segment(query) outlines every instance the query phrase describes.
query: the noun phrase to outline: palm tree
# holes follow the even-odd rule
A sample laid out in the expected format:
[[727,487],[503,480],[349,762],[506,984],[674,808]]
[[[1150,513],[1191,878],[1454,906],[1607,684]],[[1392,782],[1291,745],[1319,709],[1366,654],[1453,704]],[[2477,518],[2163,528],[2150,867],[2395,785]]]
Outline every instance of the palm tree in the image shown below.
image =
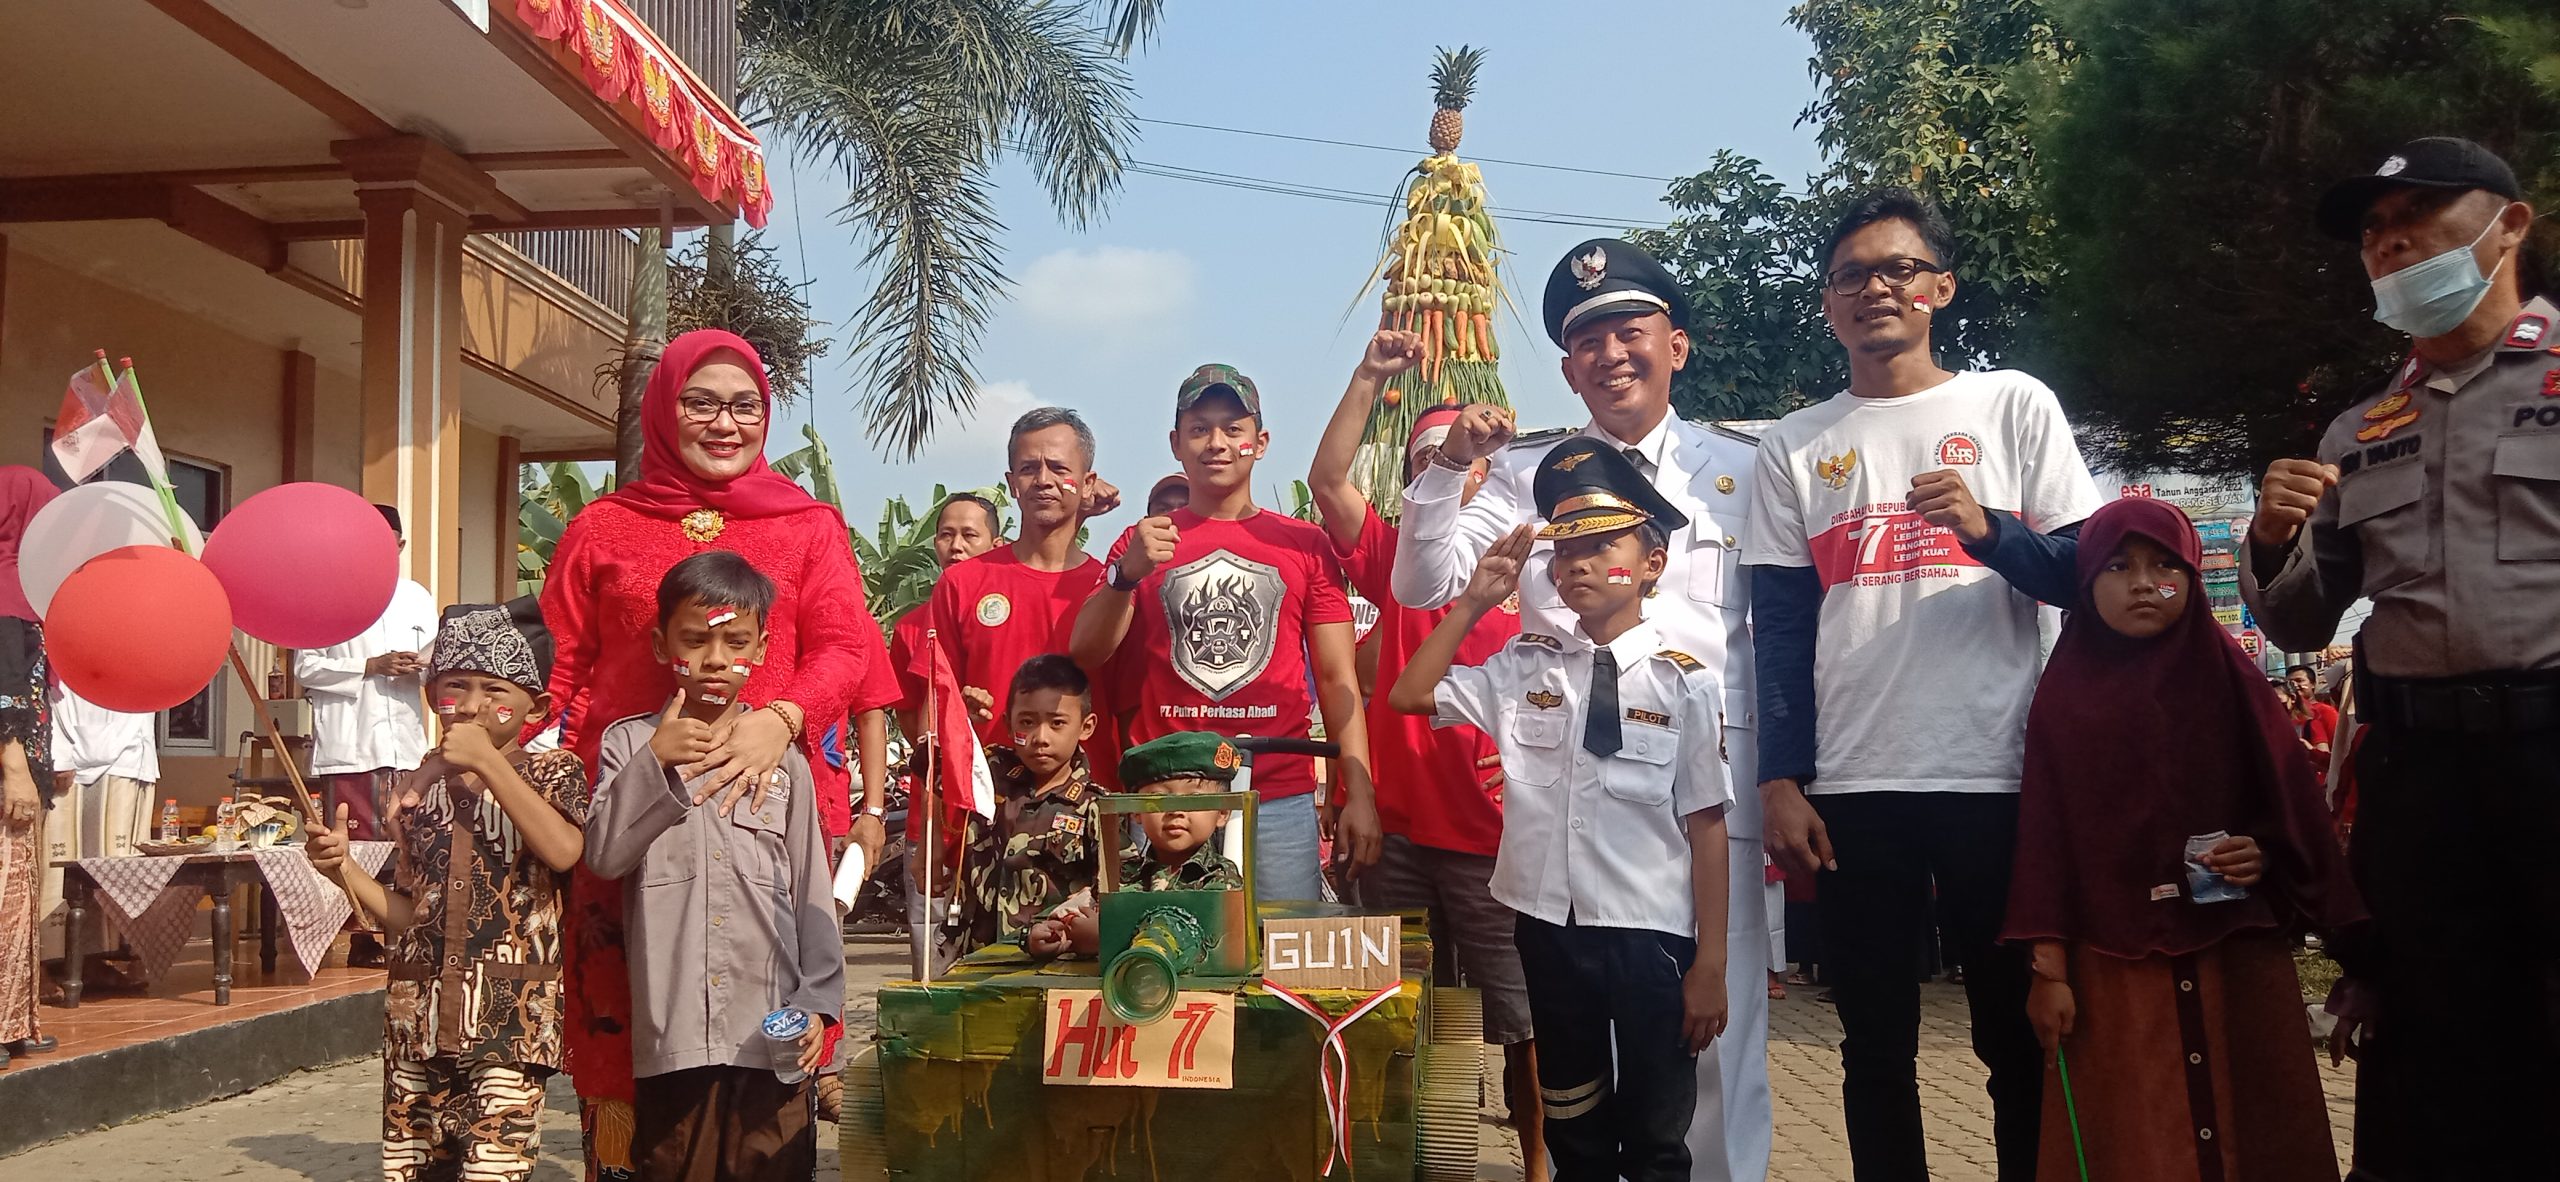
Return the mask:
[[1079,229],[1090,223],[1116,189],[1134,132],[1123,55],[1153,35],[1164,0],[744,0],[740,7],[744,106],[758,125],[778,131],[800,155],[842,169],[850,186],[836,217],[870,239],[865,259],[879,280],[854,318],[854,353],[868,371],[870,391],[860,401],[876,446],[915,457],[945,414],[966,415],[974,406],[973,354],[981,331],[1007,286],[989,173],[1008,151],[1032,163],[1059,218]]

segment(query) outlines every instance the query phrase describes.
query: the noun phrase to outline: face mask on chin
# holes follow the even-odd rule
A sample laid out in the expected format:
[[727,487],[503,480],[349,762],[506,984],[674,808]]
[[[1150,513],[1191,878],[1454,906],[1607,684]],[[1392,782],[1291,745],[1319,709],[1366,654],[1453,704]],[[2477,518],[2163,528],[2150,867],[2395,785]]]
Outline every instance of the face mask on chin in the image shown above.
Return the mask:
[[2420,339],[2442,336],[2459,327],[2485,298],[2505,260],[2503,256],[2489,274],[2478,271],[2474,250],[2498,226],[2503,206],[2469,245],[2455,247],[2410,266],[2370,281],[2377,301],[2375,320]]

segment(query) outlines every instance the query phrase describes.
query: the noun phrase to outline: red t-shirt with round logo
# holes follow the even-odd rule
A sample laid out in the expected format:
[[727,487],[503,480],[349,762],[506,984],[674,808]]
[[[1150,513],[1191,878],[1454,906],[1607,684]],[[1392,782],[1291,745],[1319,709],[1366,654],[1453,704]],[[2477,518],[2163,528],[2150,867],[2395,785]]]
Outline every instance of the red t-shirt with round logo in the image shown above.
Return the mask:
[[[1343,572],[1323,531],[1313,524],[1264,510],[1239,520],[1210,520],[1184,509],[1170,515],[1180,536],[1173,559],[1142,580],[1136,592],[1134,619],[1117,655],[1129,669],[1135,710],[1131,745],[1180,731],[1212,731],[1229,736],[1307,737],[1313,701],[1306,643],[1310,626],[1352,621]],[[1252,784],[1260,798],[1273,800],[1311,793],[1316,787],[1312,759],[1302,756],[1263,756],[1253,763]],[[1134,526],[1115,542],[1108,555],[1115,562],[1131,542]]]
[[[956,564],[944,571],[929,602],[929,621],[962,686],[987,690],[994,698],[995,717],[981,726],[981,740],[990,745],[1010,745],[1010,734],[1005,722],[1006,702],[1016,670],[1035,656],[1066,653],[1075,616],[1102,576],[1103,564],[1082,553],[1067,571],[1042,571],[1024,564],[1009,545]],[[931,675],[919,643],[917,659],[901,673],[912,681],[910,705],[922,706],[924,680]]]
[[[1372,510],[1366,517],[1356,546],[1340,558],[1353,586],[1378,607],[1376,685],[1366,713],[1377,810],[1385,833],[1403,835],[1421,846],[1491,857],[1498,853],[1503,825],[1500,797],[1482,787],[1492,770],[1477,768],[1478,760],[1498,753],[1494,741],[1472,726],[1434,727],[1430,716],[1402,714],[1389,706],[1387,688],[1392,686],[1424,639],[1453,609],[1413,609],[1395,601],[1390,590],[1398,533]],[[1481,619],[1461,643],[1454,664],[1481,665],[1522,630],[1517,597]]]

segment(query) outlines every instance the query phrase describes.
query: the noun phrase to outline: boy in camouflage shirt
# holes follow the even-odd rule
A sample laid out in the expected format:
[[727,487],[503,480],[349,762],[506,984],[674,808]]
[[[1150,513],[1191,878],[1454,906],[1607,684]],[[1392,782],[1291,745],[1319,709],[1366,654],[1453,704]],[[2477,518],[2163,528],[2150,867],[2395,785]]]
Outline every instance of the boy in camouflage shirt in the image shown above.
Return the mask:
[[[1239,868],[1215,847],[1227,814],[1216,810],[1140,813],[1140,823],[1149,843],[1146,850],[1124,849],[1120,879],[1123,889],[1150,891],[1240,889],[1244,883]],[[1163,794],[1204,794],[1228,791],[1245,757],[1231,742],[1207,732],[1180,732],[1145,743],[1127,752],[1119,769],[1126,791]]]
[[1004,941],[1021,942],[1036,956],[1065,951],[1062,939],[1034,940],[1034,927],[1077,896],[1089,897],[1098,877],[1103,840],[1098,795],[1080,746],[1097,725],[1088,678],[1068,657],[1044,654],[1020,666],[1009,689],[1007,718],[1014,745],[987,752],[998,795],[993,821],[970,818],[965,835],[964,869],[969,936],[973,947]]

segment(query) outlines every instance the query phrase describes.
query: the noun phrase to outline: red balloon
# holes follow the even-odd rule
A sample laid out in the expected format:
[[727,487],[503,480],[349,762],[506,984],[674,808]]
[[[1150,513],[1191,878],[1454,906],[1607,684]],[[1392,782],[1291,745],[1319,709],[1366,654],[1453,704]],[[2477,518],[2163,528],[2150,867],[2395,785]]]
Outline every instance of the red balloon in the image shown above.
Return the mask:
[[276,486],[245,500],[219,523],[204,547],[203,561],[226,589],[239,630],[286,649],[316,649],[346,642],[372,626],[386,610],[399,578],[399,540],[377,508],[353,492],[331,485],[303,481]]
[[86,562],[60,585],[44,623],[46,653],[56,676],[72,691],[105,709],[148,714],[173,707],[201,692],[221,671],[232,641],[232,612],[222,585],[203,563],[170,547],[142,545],[115,549]]

